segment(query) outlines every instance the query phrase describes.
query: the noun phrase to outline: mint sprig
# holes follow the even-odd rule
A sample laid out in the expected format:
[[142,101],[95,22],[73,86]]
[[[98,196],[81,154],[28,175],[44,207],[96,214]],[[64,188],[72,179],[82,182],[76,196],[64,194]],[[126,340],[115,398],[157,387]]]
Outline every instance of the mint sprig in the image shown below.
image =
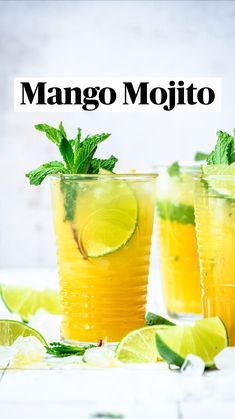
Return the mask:
[[160,218],[164,220],[168,220],[176,222],[180,224],[190,224],[195,225],[194,207],[190,205],[182,204],[173,204],[172,202],[165,200],[167,201],[159,201],[157,204],[157,211]]
[[108,171],[112,172],[118,160],[115,156],[111,155],[109,159],[95,159],[97,158],[92,159],[91,164],[91,168],[93,173],[99,173],[100,169],[104,169]]
[[47,353],[56,357],[61,357],[59,358],[75,355],[80,356],[84,354],[87,349],[97,347],[97,345],[92,344],[85,346],[80,346],[82,347],[76,346],[66,345],[62,343],[58,342],[52,342],[46,348]]
[[[81,129],[78,128],[76,137],[69,140],[62,122],[61,121],[57,129],[56,128],[47,124],[38,124],[34,126],[37,130],[45,133],[47,138],[55,144],[58,148],[64,162],[54,161],[40,165],[39,167],[27,173],[26,175],[29,179],[30,184],[39,186],[48,175],[57,174],[97,174],[101,168],[111,171],[113,170],[118,159],[112,155],[107,159],[100,159],[94,158],[98,145],[107,139],[111,134],[107,133],[97,134],[91,136],[87,136],[82,142],[81,137]],[[68,180],[67,182],[61,178],[61,190],[64,195],[65,219],[71,223],[74,217],[76,197],[77,193],[76,185],[72,184]]]
[[111,134],[107,133],[97,134],[90,136],[88,136],[81,142],[81,129],[78,128],[76,137],[73,139],[68,139],[62,121],[57,129],[47,124],[39,124],[35,125],[35,128],[40,131],[45,133],[48,139],[54,143],[58,148],[63,159],[63,162],[53,161],[42,165],[26,174],[31,184],[38,185],[44,180],[47,175],[58,173],[62,174],[66,173],[71,174],[94,174],[98,173],[97,168],[105,168],[112,171],[118,159],[114,155],[104,160],[93,158],[99,144],[108,138]]
[[200,152],[201,151],[197,152],[196,152],[194,156],[194,161],[198,162],[200,161],[204,161],[209,157],[208,153]]
[[41,184],[44,179],[49,175],[61,173],[62,174],[68,173],[68,171],[62,162],[56,161],[53,161],[43,164],[36,169],[33,170],[25,175],[29,178],[30,184],[35,185],[37,186]]
[[180,175],[180,166],[178,162],[179,161],[176,161],[172,163],[167,169],[168,175],[172,177],[179,177]]
[[228,132],[218,131],[217,134],[217,142],[215,148],[210,154],[207,159],[207,164],[209,165],[222,164],[226,164],[230,165],[231,163],[235,162],[234,139],[234,137],[227,133]]

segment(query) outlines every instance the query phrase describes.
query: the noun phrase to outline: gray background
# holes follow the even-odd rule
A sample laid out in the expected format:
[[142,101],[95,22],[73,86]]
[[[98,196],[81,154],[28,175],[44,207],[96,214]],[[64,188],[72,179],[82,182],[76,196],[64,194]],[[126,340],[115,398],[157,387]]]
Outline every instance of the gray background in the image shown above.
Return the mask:
[[[33,125],[40,122],[57,123],[62,118],[71,135],[80,125],[86,133],[109,131],[113,133],[112,139],[101,147],[100,155],[116,154],[121,162],[120,169],[151,169],[152,165],[175,160],[190,160],[196,150],[209,150],[214,142],[216,129],[232,130],[235,123],[234,107],[235,85],[234,71],[235,65],[235,3],[231,1],[54,1],[0,1],[0,8],[0,218],[0,268],[55,267],[55,251],[49,189],[47,183],[39,188],[29,187],[24,173],[40,163],[58,158],[53,145],[33,129]],[[146,77],[170,76],[174,77],[199,76],[215,76],[222,77],[223,100],[221,113],[186,113],[127,114],[121,113],[37,114],[25,113],[17,114],[13,112],[13,78],[19,76],[65,76],[95,76]]]

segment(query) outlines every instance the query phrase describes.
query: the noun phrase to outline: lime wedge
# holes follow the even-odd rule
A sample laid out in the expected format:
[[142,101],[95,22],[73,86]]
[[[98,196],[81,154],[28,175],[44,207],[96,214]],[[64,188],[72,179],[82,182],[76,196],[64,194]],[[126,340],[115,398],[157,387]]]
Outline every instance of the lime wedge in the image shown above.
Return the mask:
[[143,328],[137,329],[131,332],[122,339],[116,349],[116,358],[124,363],[155,363],[161,359],[158,352],[155,342],[156,331],[167,328],[172,326],[155,325],[157,326],[148,326]]
[[42,291],[36,290],[30,287],[9,286],[2,284],[0,291],[2,299],[9,311],[15,313],[19,314],[24,321],[27,321],[30,315],[34,315],[40,307],[52,314],[60,314],[60,310],[59,297],[58,291],[51,289],[46,289]]
[[206,175],[235,175],[235,163],[233,163],[229,165],[228,164],[224,164],[208,165],[202,165],[202,173]]
[[44,346],[47,346],[47,343],[43,337],[39,332],[25,324],[17,321],[1,319],[0,322],[0,346],[11,346],[18,337],[21,336],[25,337],[28,336],[33,336],[37,338]]
[[[228,165],[223,164],[215,165],[202,165],[202,172],[206,177],[204,181],[206,182],[212,195],[213,191],[217,197],[223,197],[231,199],[235,199],[235,183],[232,178],[228,177],[235,174],[235,163]],[[221,175],[221,179],[219,176],[217,175]]]
[[108,175],[100,178],[99,182],[89,182],[86,187],[79,192],[77,199],[77,207],[74,227],[77,233],[79,247],[83,256],[93,257],[97,257],[112,253],[125,246],[133,235],[136,229],[138,217],[138,204],[134,193],[127,181],[114,179],[112,175]]
[[222,322],[217,316],[213,318],[208,318],[196,321],[194,325],[176,326],[157,330],[156,337],[156,344],[158,352],[167,363],[176,365],[181,367],[187,355],[192,354],[201,357],[205,363],[207,368],[214,366],[214,357],[223,349],[228,345],[228,339],[226,330]]

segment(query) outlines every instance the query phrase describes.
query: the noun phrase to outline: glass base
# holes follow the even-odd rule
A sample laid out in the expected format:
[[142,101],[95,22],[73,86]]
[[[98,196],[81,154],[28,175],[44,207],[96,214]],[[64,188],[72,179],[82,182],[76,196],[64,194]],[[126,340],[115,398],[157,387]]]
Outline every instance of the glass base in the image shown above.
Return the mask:
[[186,322],[192,322],[199,319],[203,318],[202,314],[188,313],[178,313],[172,312],[168,310],[167,311],[168,315],[173,319]]
[[107,346],[111,349],[115,349],[119,342],[104,342],[106,341],[100,342],[100,345],[98,341],[94,342],[88,342],[73,340],[67,339],[62,336],[61,335],[61,339],[62,343],[69,345],[76,346],[84,347],[86,346],[93,345],[97,346],[101,346],[105,344]]

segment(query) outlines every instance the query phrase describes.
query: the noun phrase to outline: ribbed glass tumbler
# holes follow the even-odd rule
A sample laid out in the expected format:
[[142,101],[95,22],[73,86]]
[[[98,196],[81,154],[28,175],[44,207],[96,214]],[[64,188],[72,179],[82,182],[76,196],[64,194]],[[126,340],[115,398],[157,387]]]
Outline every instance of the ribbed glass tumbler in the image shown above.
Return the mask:
[[195,208],[197,233],[201,271],[201,277],[203,297],[203,309],[205,317],[214,316],[219,316],[224,323],[227,329],[230,345],[235,345],[235,176],[231,175],[209,175],[195,178]]
[[57,240],[57,244],[62,314],[61,334],[64,341],[76,343],[95,343],[100,340],[107,340],[109,344],[117,342],[128,332],[144,325],[152,231],[154,215],[156,174],[131,174],[125,175],[103,174],[101,175],[74,175],[52,176],[52,192],[55,229]]

